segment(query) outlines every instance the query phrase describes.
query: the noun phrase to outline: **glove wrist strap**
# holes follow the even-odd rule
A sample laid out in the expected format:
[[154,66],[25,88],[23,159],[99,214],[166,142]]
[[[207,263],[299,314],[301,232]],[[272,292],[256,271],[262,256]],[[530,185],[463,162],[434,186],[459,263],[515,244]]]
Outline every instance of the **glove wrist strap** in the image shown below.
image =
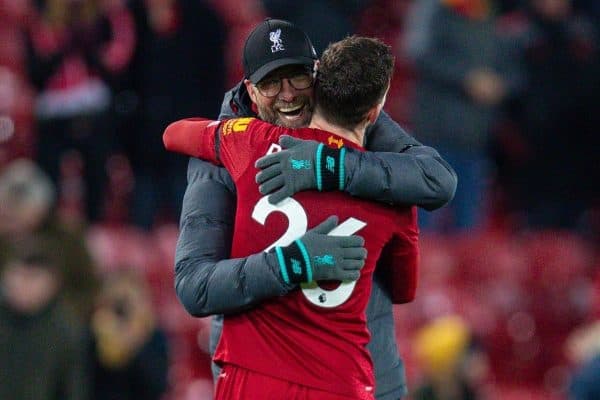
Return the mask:
[[340,150],[331,148],[321,143],[317,148],[315,160],[315,169],[317,188],[320,191],[344,190],[345,182],[345,170],[344,165],[346,150],[343,146]]
[[287,284],[308,282],[312,281],[312,267],[308,253],[302,241],[298,239],[288,246],[284,247],[276,247],[275,250],[279,264],[281,273],[284,280]]

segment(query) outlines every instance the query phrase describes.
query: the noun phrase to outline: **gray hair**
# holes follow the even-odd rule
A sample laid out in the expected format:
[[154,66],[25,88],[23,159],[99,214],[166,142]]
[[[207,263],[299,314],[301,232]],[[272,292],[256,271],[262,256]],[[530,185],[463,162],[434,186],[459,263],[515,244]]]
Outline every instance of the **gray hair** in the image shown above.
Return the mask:
[[56,198],[56,191],[53,183],[47,174],[31,160],[25,159],[17,159],[8,164],[0,173],[0,202],[17,206],[21,204],[24,204],[38,208],[51,208]]

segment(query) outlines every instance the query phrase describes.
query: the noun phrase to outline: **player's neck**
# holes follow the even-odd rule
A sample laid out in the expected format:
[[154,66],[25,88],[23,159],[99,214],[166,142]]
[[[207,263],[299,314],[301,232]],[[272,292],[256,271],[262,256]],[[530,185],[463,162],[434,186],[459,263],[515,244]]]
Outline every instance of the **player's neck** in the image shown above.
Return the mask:
[[317,112],[315,112],[312,117],[309,127],[318,129],[326,131],[333,133],[359,145],[359,146],[363,146],[365,128],[367,127],[360,123],[354,130],[350,130],[331,123],[324,118]]

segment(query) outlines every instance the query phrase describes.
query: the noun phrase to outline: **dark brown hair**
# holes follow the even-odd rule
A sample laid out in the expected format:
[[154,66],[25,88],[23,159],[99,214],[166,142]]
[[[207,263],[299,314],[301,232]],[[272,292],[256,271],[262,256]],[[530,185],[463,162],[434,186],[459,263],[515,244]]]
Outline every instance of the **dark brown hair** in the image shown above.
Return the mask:
[[364,120],[368,111],[380,102],[390,82],[394,67],[394,58],[390,47],[378,39],[358,36],[350,36],[340,41],[330,44],[323,53],[318,71],[315,92],[316,106],[323,117],[332,123],[348,129],[354,129],[358,123]]

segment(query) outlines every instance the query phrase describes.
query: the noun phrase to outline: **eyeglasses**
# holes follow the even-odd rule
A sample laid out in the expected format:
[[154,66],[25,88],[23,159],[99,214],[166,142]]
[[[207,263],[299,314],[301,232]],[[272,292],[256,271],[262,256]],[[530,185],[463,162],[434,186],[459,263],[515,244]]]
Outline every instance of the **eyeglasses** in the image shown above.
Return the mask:
[[302,90],[310,88],[313,84],[313,75],[307,72],[303,72],[286,78],[268,78],[262,80],[255,85],[261,94],[266,97],[274,97],[278,95],[282,88],[282,81],[285,79],[295,90]]

